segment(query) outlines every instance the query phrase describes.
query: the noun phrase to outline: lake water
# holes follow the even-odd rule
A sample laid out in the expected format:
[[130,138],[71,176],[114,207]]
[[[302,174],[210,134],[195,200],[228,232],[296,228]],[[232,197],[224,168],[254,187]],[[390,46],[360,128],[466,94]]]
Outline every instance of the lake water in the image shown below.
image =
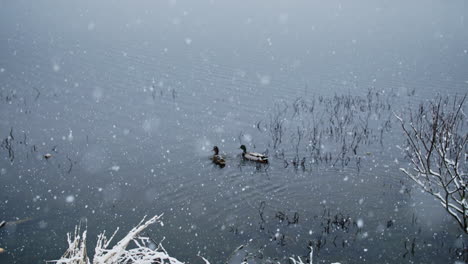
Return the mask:
[[[315,263],[464,263],[467,259],[467,238],[439,204],[412,184],[398,168],[409,166],[398,146],[405,144],[402,131],[392,116],[440,94],[454,96],[468,92],[468,5],[463,1],[332,1],[239,1],[227,3],[223,1],[172,1],[114,1],[40,1],[0,1],[0,139],[11,143],[11,150],[0,148],[0,220],[19,221],[0,230],[1,263],[38,263],[59,258],[66,248],[66,234],[81,222],[88,226],[89,252],[93,253],[96,234],[104,230],[111,232],[120,226],[120,236],[146,216],[164,213],[164,226],[152,226],[145,233],[158,241],[165,237],[164,246],[173,257],[192,263],[201,263],[198,253],[214,263],[235,262],[234,250],[242,244],[241,258],[246,255],[251,263],[287,262],[286,257],[307,255],[309,242],[315,246]],[[242,143],[253,151],[269,153],[271,163],[263,165],[242,161],[239,147]],[[227,167],[220,169],[210,162],[211,149],[215,144],[226,155]]]

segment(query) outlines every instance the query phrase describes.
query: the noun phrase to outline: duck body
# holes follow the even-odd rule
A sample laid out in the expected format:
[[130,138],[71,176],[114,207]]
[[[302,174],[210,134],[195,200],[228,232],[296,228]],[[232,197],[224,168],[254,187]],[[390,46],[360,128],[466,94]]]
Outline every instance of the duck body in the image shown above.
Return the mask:
[[261,163],[268,163],[268,157],[265,155],[260,153],[252,152],[247,152],[245,145],[241,145],[243,146],[239,147],[243,150],[242,157],[247,160],[253,161]]
[[213,157],[211,158],[214,164],[221,166],[219,167],[224,167],[226,165],[226,161],[224,159],[221,155],[213,155]]
[[217,146],[216,145],[213,149],[214,153],[215,152],[211,159],[213,162],[214,163],[222,168],[226,165],[226,162],[224,158],[219,154],[219,150]]

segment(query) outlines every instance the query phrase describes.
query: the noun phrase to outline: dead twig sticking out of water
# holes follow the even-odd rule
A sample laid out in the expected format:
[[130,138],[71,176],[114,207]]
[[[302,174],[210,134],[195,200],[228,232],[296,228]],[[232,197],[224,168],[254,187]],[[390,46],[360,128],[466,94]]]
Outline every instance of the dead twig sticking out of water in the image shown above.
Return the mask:
[[293,215],[292,219],[288,218],[290,217],[285,213],[281,211],[278,211],[275,216],[280,222],[280,223],[285,222],[288,224],[286,225],[297,224],[299,223],[299,215],[296,211]]
[[10,139],[13,140],[14,140],[13,131],[13,127],[11,127],[9,134]]
[[67,153],[66,157],[70,164],[69,168],[67,172],[69,175],[71,173],[73,166],[73,162],[69,157]]
[[324,212],[322,216],[322,220],[321,225],[323,229],[322,233],[326,234],[330,234],[330,233],[335,231],[338,230],[344,231],[345,233],[349,233],[352,223],[351,218],[348,214],[348,216],[344,216],[342,213],[338,213],[333,216],[331,216],[330,211],[330,209],[324,208]]
[[285,131],[284,130],[284,123],[285,119],[284,116],[288,109],[288,107],[285,103],[282,108],[281,106],[277,104],[274,109],[273,112],[272,116],[270,116],[270,122],[269,126],[268,126],[271,137],[272,137],[273,149],[277,149],[277,148],[282,142],[283,135]]
[[308,160],[310,164],[322,162],[335,166],[339,164],[343,167],[348,166],[352,160],[356,161],[356,166],[359,171],[361,153],[359,153],[361,144],[370,145],[376,143],[384,144],[383,140],[385,135],[391,128],[391,106],[394,96],[390,95],[382,96],[383,92],[370,88],[364,96],[342,95],[337,95],[330,97],[321,97],[309,99],[298,98],[289,104],[284,102],[276,103],[269,117],[269,122],[266,126],[271,138],[271,145],[276,151],[276,158],[279,154],[278,147],[284,143],[284,138],[291,138],[290,151],[292,158],[283,157],[286,168],[291,164],[296,170],[299,166],[304,169]]
[[[294,145],[295,149],[295,155],[292,161],[293,166],[296,168],[298,168],[300,164],[300,148],[304,134],[305,131],[298,126],[297,129],[297,133],[295,138],[292,138],[292,141],[296,141]],[[305,164],[305,161],[304,162]],[[304,164],[303,165],[304,167]]]
[[15,153],[13,147],[14,136],[13,135],[13,128],[11,128],[9,134],[2,142],[0,146],[7,150],[8,154],[8,159],[11,161],[9,162],[13,162],[15,158]]
[[153,85],[152,85],[150,90],[151,92],[152,97],[153,101],[156,100],[156,87]]
[[172,88],[171,92],[173,101],[175,101],[176,97],[177,97],[177,93],[175,89],[176,88]]
[[416,242],[416,238],[414,238],[411,240],[411,244],[409,244],[410,239],[405,239],[404,243],[405,253],[401,256],[404,258],[406,258],[410,252],[413,257],[415,254]]
[[35,87],[32,88],[36,91],[36,95],[34,101],[35,102],[38,100],[41,94],[41,92]]
[[264,218],[264,210],[266,205],[265,201],[262,201],[260,204],[259,208],[258,209],[259,214],[260,218],[260,230],[264,230],[265,228],[265,224],[266,222]]
[[262,120],[261,122],[261,120],[256,123],[256,127],[258,131],[262,132],[261,125]]
[[315,247],[317,249],[317,253],[327,244],[327,240],[326,237],[322,236],[314,240],[310,241],[309,242],[310,247],[313,248]]

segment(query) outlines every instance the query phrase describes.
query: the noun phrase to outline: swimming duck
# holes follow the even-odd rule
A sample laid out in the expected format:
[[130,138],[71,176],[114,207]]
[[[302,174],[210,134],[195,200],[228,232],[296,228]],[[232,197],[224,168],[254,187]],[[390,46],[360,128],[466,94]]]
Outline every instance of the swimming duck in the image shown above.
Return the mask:
[[246,147],[245,145],[241,145],[240,147],[243,151],[242,155],[244,159],[245,159],[262,163],[268,163],[268,158],[266,155],[258,153],[252,152],[247,152]]
[[214,154],[211,159],[212,159],[213,163],[214,163],[218,165],[222,168],[226,165],[225,159],[220,155],[219,154],[219,150],[217,146],[214,146],[213,148]]

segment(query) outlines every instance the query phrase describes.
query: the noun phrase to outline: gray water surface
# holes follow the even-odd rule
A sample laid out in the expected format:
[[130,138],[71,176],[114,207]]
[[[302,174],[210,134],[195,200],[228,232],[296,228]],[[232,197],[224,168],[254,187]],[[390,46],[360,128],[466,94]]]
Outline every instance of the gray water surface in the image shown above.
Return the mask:
[[[66,248],[66,233],[82,222],[88,226],[89,250],[92,254],[96,235],[103,230],[110,232],[119,227],[122,235],[146,216],[164,213],[164,226],[153,226],[146,233],[157,241],[165,237],[164,246],[173,257],[193,263],[201,263],[198,253],[214,263],[228,262],[235,249],[242,244],[252,263],[287,262],[285,257],[307,255],[309,242],[315,246],[315,263],[453,263],[467,260],[466,238],[455,223],[433,199],[415,187],[398,169],[409,166],[398,146],[404,144],[402,132],[392,116],[438,95],[462,95],[468,91],[468,6],[465,1],[195,1],[175,1],[0,1],[0,139],[12,142],[13,158],[6,148],[0,148],[0,220],[21,221],[0,230],[1,263],[38,263],[59,258]],[[269,152],[270,164],[262,165],[241,161],[240,143],[257,152]],[[213,145],[219,146],[229,164],[219,169],[209,160]],[[342,154],[343,139],[349,145],[354,132],[363,137],[354,154],[351,149]],[[275,145],[275,117],[282,121],[282,140]],[[318,144],[308,140],[314,127],[325,134]],[[349,124],[339,125],[345,116],[352,118]],[[319,155],[311,155],[314,146],[321,150]],[[339,111],[335,117],[331,111],[336,107]]]

